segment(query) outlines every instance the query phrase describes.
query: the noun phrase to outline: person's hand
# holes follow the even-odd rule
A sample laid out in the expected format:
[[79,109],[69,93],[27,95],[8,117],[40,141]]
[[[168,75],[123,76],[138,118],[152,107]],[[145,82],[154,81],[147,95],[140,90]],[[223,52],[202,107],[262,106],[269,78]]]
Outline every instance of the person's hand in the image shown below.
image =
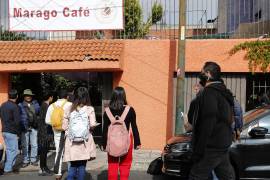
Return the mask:
[[105,152],[105,150],[103,146],[101,144],[99,147],[101,151]]
[[141,145],[140,145],[136,147],[135,150],[137,150],[141,149]]

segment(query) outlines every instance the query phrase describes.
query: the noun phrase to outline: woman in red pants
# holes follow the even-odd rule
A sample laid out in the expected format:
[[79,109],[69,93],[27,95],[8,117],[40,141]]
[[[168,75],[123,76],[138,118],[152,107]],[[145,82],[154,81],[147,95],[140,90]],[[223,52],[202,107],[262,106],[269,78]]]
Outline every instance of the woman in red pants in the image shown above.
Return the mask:
[[[120,180],[128,180],[130,172],[130,170],[132,162],[132,158],[133,146],[135,150],[136,149],[140,149],[141,145],[139,133],[136,122],[136,114],[134,108],[130,107],[125,119],[125,123],[128,131],[131,132],[130,135],[131,141],[128,153],[123,156],[119,157],[115,157],[111,156],[108,153],[108,179],[111,180],[117,180],[118,178],[118,172],[120,172]],[[126,96],[124,88],[120,87],[116,87],[113,91],[111,99],[109,104],[109,108],[113,116],[121,116],[124,111],[127,104]],[[108,116],[106,112],[105,112],[103,116],[104,123],[103,126],[103,148],[106,149],[107,144],[108,128],[111,123]],[[131,130],[130,128],[131,125]]]

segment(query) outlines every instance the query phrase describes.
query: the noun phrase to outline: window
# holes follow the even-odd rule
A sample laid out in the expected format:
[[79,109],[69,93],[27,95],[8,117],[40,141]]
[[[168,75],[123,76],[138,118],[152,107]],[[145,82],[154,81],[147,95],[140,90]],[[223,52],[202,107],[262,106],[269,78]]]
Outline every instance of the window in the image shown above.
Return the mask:
[[256,13],[255,14],[255,21],[259,21],[262,17],[262,13],[261,9]]
[[268,133],[270,133],[270,114],[267,114],[269,115],[262,117],[264,118],[259,119],[258,126],[263,127],[268,129]]

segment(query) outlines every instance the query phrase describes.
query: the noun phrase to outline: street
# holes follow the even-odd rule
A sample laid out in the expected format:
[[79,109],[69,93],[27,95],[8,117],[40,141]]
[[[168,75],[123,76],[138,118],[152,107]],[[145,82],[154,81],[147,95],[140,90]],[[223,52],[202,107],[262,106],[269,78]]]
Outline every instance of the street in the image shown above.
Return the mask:
[[[21,172],[20,174],[16,174],[5,176],[0,176],[0,179],[9,180],[38,180],[52,180],[55,178],[52,176],[38,176],[38,173],[36,172]],[[131,174],[129,180],[171,180],[178,179],[173,177],[157,176],[152,176],[143,171],[131,171]],[[107,180],[107,171],[98,172],[96,171],[89,171],[91,172],[86,174],[85,180]],[[66,174],[65,172],[63,180],[65,179]]]

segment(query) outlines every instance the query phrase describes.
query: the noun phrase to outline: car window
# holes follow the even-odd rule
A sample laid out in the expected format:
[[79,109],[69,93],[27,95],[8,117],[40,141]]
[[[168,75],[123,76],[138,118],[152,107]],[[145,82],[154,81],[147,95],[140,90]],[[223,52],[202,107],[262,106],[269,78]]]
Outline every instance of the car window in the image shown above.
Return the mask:
[[244,117],[244,126],[249,126],[250,122],[252,124],[255,122],[253,122],[254,120],[259,119],[259,118],[264,116],[270,112],[269,109],[263,108],[259,108],[261,109],[256,109],[249,111],[245,113],[243,119]]
[[[248,133],[252,128],[263,125],[267,125],[270,129],[270,110],[265,108],[260,108],[262,109],[257,109],[250,111],[246,113],[245,112],[244,119],[244,125],[242,129],[241,135],[242,137],[246,137],[249,136]],[[270,130],[269,128],[269,132],[270,134]]]
[[268,133],[270,133],[270,114],[267,115],[263,117],[264,118],[259,119],[258,126],[263,127],[268,129]]
[[242,132],[241,135],[245,136],[249,136],[248,134],[251,129],[255,127],[259,127],[257,126],[268,128],[269,132],[267,133],[270,133],[270,114],[268,110],[267,113],[261,114],[258,115],[260,116],[254,116],[252,120],[245,124]]

